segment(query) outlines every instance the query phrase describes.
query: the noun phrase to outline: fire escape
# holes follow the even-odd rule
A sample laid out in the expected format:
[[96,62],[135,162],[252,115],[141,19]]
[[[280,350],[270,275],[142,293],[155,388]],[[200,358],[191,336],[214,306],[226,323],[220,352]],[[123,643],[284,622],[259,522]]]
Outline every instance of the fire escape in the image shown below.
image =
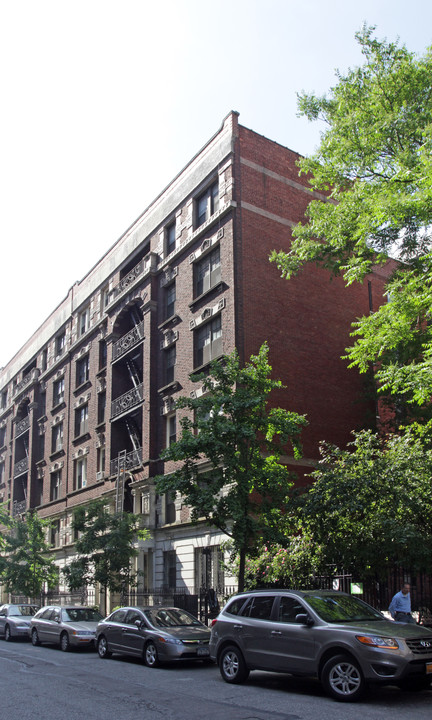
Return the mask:
[[115,399],[111,403],[111,453],[110,474],[116,476],[116,498],[115,502],[116,512],[122,512],[124,507],[126,479],[131,477],[132,471],[140,467],[142,462],[142,439],[143,372],[143,360],[142,345],[144,337],[142,321],[137,307],[132,307],[127,317],[123,321],[123,327],[128,324],[128,329],[113,346],[112,395]]

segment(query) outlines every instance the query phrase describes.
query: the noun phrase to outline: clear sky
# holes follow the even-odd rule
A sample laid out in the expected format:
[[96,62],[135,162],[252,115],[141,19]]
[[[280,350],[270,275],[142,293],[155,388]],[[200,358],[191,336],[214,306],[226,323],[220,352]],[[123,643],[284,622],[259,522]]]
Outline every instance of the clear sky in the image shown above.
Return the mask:
[[296,93],[302,90],[324,93],[336,82],[335,69],[345,70],[362,62],[354,35],[364,22],[376,25],[378,38],[399,39],[412,51],[422,54],[432,42],[432,1],[426,0],[241,0],[41,0],[0,0],[0,77],[1,99],[0,128],[0,366],[4,366],[64,297],[70,287],[86,273],[215,132],[230,109],[240,112],[240,123],[304,155],[313,151],[319,140],[319,127],[296,117]]

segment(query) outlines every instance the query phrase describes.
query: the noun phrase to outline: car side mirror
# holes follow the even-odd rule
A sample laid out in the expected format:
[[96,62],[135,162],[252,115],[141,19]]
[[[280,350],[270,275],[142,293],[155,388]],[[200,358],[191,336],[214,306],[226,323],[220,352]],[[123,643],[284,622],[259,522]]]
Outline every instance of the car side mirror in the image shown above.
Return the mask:
[[302,614],[297,614],[295,618],[295,622],[299,624],[303,624],[308,626],[312,626],[314,623],[313,619],[307,614],[305,613],[300,613]]
[[135,624],[138,629],[141,630],[145,629],[146,626],[143,620],[141,620],[137,619],[136,621],[135,619]]

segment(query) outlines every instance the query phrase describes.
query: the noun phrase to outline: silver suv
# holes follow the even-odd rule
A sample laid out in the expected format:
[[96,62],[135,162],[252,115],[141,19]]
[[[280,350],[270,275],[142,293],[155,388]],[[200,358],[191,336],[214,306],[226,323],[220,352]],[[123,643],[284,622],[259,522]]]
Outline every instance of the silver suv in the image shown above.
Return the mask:
[[432,630],[420,626],[389,621],[379,612],[355,596],[333,591],[262,590],[242,593],[231,598],[213,623],[211,633],[210,654],[219,666],[222,677],[227,683],[240,683],[246,680],[250,671],[255,669],[318,677],[327,693],[338,701],[354,701],[360,699],[367,683],[393,684],[411,689],[426,689],[432,681]]

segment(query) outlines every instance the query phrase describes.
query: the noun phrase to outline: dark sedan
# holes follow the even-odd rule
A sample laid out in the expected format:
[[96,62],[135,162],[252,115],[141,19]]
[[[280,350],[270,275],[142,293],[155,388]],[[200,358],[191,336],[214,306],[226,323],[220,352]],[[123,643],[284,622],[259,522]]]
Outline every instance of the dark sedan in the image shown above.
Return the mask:
[[28,639],[28,632],[31,619],[39,609],[38,605],[28,604],[19,604],[5,604],[0,607],[0,633],[6,641],[21,637]]
[[209,660],[210,629],[188,612],[177,607],[124,607],[116,610],[98,624],[96,631],[96,642],[98,653],[101,658],[108,658],[113,653],[117,653],[136,656],[142,658],[148,667],[156,667],[162,662],[185,660]]

